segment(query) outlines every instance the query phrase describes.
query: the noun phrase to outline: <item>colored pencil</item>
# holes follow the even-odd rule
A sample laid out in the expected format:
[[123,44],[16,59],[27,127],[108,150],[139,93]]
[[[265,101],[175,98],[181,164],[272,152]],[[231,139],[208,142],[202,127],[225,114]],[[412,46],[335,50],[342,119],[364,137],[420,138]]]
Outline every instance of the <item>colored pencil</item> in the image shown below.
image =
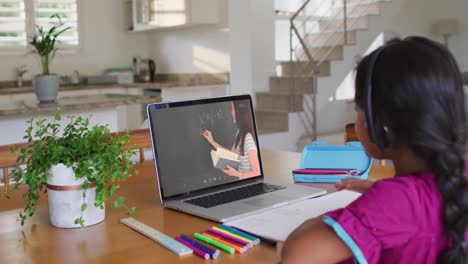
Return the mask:
[[179,237],[174,238],[179,242],[183,244],[194,251],[195,254],[206,260],[210,258],[210,254],[204,251],[189,243],[183,239]]
[[241,240],[235,237],[230,235],[231,234],[225,234],[227,233],[220,232],[212,228],[213,229],[208,230],[209,233],[213,233],[228,240],[233,242],[242,246],[246,246],[250,248],[251,247],[253,246],[253,243],[249,243],[243,240]]
[[221,238],[222,237],[216,237],[218,236],[205,232],[202,235],[206,236],[214,240],[226,245],[235,249],[238,253],[242,254],[246,252],[248,248],[247,247],[243,247],[232,243]]
[[260,239],[251,235],[248,234],[239,230],[226,225],[220,225],[220,228],[228,230],[245,237],[254,241],[254,244],[258,244],[260,243]]
[[247,238],[242,236],[226,230],[224,229],[222,229],[218,227],[213,227],[213,229],[218,231],[232,236],[244,241],[248,243],[253,243],[253,241]]
[[199,233],[194,233],[194,237],[197,239],[212,245],[217,247],[231,254],[235,253],[235,249],[219,242],[212,239]]
[[193,245],[208,253],[214,259],[215,259],[219,256],[220,252],[219,249],[214,249],[212,248],[197,242],[184,235],[180,235],[180,238]]

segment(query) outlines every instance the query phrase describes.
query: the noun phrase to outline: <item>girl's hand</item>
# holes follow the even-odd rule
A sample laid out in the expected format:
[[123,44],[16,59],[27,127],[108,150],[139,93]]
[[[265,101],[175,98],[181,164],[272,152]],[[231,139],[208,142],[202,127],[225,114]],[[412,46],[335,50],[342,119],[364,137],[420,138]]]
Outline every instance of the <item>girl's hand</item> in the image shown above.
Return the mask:
[[241,177],[241,172],[240,172],[236,170],[230,166],[228,165],[226,169],[223,170],[223,172],[231,176],[240,177]]
[[346,189],[348,189],[363,193],[367,191],[373,184],[375,182],[373,182],[369,180],[363,180],[350,178],[346,178],[341,181],[336,183],[335,186],[336,187],[338,191]]
[[207,130],[205,130],[202,134],[205,139],[211,144],[214,145],[214,141],[211,131]]

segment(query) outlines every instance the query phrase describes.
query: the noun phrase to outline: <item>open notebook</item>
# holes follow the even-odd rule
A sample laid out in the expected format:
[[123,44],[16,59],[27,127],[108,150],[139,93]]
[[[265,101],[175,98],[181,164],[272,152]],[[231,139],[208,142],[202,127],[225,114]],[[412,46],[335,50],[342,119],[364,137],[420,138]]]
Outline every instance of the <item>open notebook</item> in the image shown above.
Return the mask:
[[236,220],[224,223],[228,225],[265,238],[281,242],[284,242],[290,233],[307,219],[313,218],[321,215],[329,211],[345,207],[358,198],[361,194],[356,192],[344,190],[319,197],[305,200],[263,212],[255,214]]

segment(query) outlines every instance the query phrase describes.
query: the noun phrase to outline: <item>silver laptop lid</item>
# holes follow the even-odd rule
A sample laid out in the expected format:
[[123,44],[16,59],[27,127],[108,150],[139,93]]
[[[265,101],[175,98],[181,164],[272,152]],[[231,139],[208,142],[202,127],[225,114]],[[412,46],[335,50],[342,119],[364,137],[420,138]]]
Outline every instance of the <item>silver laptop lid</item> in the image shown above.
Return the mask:
[[[237,184],[262,179],[263,173],[251,97],[250,95],[239,95],[186,101],[154,103],[147,106],[148,120],[152,138],[153,151],[161,202],[187,195],[194,195],[203,193],[223,187],[230,187]],[[226,157],[231,155],[238,156],[238,161],[235,161],[235,157]],[[222,154],[226,150],[230,151],[230,155]],[[226,158],[215,158],[220,156]]]

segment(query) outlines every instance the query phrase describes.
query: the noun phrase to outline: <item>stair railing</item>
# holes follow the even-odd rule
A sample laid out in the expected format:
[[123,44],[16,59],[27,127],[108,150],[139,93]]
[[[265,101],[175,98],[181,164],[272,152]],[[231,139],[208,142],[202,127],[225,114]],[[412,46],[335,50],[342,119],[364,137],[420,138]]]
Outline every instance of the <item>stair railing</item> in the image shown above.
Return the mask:
[[[353,6],[348,6],[347,0],[335,0],[321,1],[319,5],[311,12],[308,8],[312,0],[306,0],[290,19],[290,75],[291,79],[290,100],[290,111],[298,113],[307,134],[315,141],[317,137],[317,78],[321,72],[321,68],[335,49],[350,44],[349,33],[348,29],[358,22],[358,19],[351,23],[347,14],[353,14],[358,18],[367,12],[372,3],[378,2],[381,0],[375,0],[367,1],[368,7],[363,9],[358,5]],[[343,13],[322,18],[320,16],[321,12],[329,13],[333,14],[333,8],[338,1],[342,1],[342,7]],[[308,33],[314,31],[314,28],[310,28],[311,22],[315,27],[316,31],[320,31],[329,32],[325,38],[310,38]],[[298,87],[303,87],[305,83],[312,83],[312,87],[305,91],[298,90]],[[343,30],[343,35],[339,34],[339,30]],[[320,26],[322,22],[326,25],[324,27]],[[336,25],[333,23],[337,21],[341,21]],[[315,48],[315,52],[311,52],[312,48]],[[326,5],[329,4],[328,11]],[[298,62],[299,67],[295,67]],[[318,41],[320,45],[316,45]]]

